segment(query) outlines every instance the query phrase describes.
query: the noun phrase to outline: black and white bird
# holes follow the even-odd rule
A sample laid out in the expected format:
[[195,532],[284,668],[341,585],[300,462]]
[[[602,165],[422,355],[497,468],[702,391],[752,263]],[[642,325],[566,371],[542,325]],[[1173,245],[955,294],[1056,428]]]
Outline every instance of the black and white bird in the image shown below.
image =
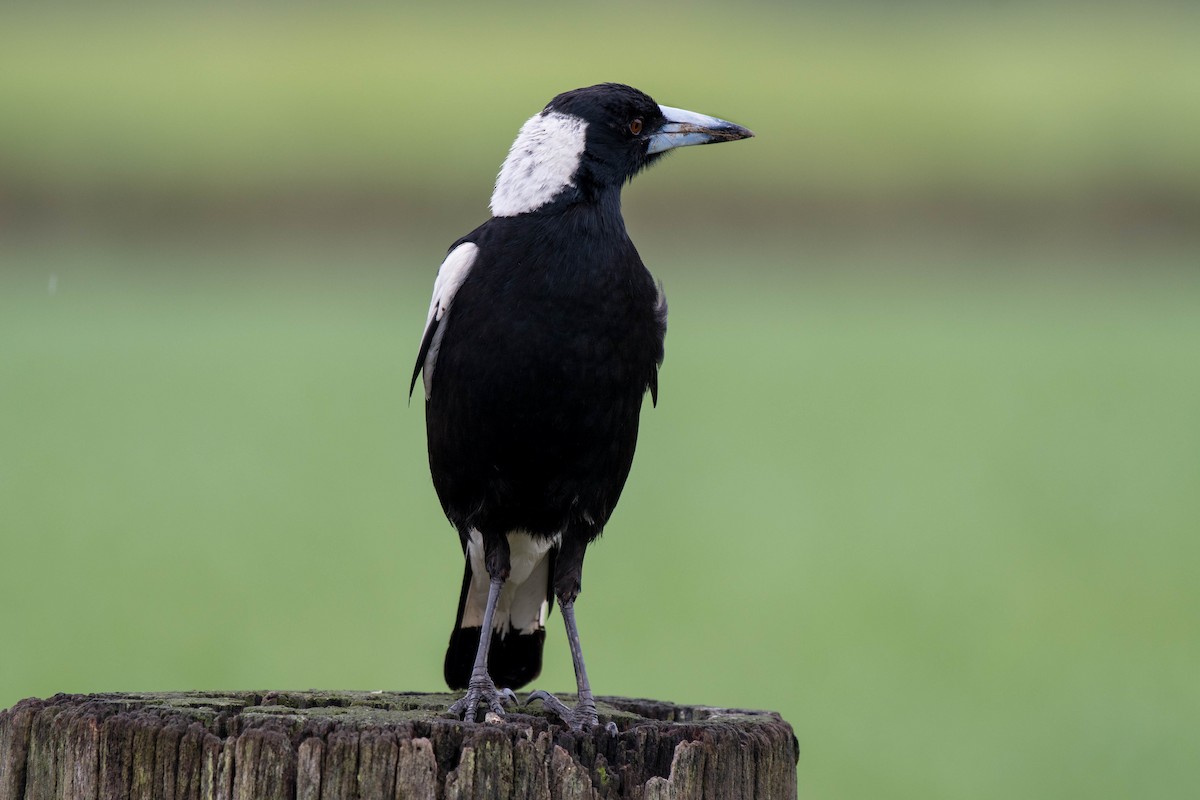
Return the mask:
[[748,138],[750,130],[717,118],[660,105],[638,89],[618,84],[603,84],[562,93],[523,125],[501,168],[490,203],[492,218],[453,244],[438,272],[410,388],[423,376],[429,460],[433,482],[445,514],[457,530],[466,560],[456,622],[445,658],[444,673],[449,687],[468,691],[450,710],[473,722],[480,703],[502,716],[505,702],[540,673],[545,620],[556,598],[566,626],[578,687],[578,703],[573,709],[543,691],[531,693],[576,730],[597,724],[597,714],[585,668],[573,611],[587,546],[600,535],[616,505],[632,464],[644,394],[657,401],[657,379],[667,322],[667,303],[627,234],[621,212],[621,188],[629,179],[673,148]]

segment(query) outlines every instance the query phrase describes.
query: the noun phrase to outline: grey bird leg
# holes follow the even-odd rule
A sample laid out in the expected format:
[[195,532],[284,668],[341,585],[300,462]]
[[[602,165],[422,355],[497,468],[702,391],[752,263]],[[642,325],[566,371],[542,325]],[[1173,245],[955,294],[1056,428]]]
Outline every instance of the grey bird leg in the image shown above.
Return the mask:
[[526,703],[540,700],[544,706],[560,717],[572,730],[579,731],[591,728],[598,724],[598,716],[583,657],[573,609],[574,600],[560,600],[559,604],[565,624],[577,682],[578,701],[576,707],[572,709],[551,694],[543,690],[536,690],[530,693]]
[[514,705],[518,702],[515,693],[510,689],[498,690],[487,671],[487,660],[492,634],[492,622],[495,608],[502,588],[505,581],[505,577],[491,577],[489,591],[482,624],[480,642],[466,694],[450,706],[449,713],[457,716],[461,714],[465,722],[475,722],[477,707],[481,700],[487,703],[489,710],[500,716],[504,716],[504,700]]
[[[554,588],[567,633],[577,684],[578,701],[576,707],[572,709],[548,692],[539,689],[529,693],[526,704],[540,699],[544,706],[558,716],[574,731],[586,730],[598,725],[598,715],[586,670],[574,613],[574,602],[580,592],[583,560],[587,545],[586,532],[576,531],[565,534],[555,562]],[[615,735],[617,726],[610,721],[605,728]]]

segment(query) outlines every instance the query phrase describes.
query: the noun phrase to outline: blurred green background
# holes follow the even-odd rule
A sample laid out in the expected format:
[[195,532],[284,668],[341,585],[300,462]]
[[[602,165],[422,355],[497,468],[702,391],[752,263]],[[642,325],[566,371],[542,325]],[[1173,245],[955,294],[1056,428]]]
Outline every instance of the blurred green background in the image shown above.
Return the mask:
[[[1190,5],[1009,3],[454,4],[436,10],[395,5],[3,5],[0,21],[0,706],[57,692],[245,688],[436,689],[460,582],[460,554],[427,477],[421,404],[405,396],[435,271],[449,243],[485,219],[492,180],[519,125],[559,91],[606,80],[632,83],[664,103],[730,118],[757,131],[755,141],[685,151],[638,179],[624,194],[629,230],[672,301],[659,408],[645,411],[640,452],[618,513],[589,557],[578,618],[597,692],[780,710],[798,731],[801,797],[1180,797],[1194,791],[1200,709],[1200,80],[1200,12]],[[555,614],[540,687],[571,689],[570,658]]]

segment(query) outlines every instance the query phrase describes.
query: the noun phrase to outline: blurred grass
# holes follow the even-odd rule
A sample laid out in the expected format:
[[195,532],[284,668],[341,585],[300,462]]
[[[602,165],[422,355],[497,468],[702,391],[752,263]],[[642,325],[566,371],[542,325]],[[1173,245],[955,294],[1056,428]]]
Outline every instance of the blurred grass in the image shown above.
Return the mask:
[[[1200,12],[1185,4],[876,3],[760,4],[467,5],[426,9],[402,5],[3,5],[0,22],[0,705],[59,691],[256,687],[435,688],[462,567],[426,473],[420,403],[405,408],[405,386],[436,265],[449,242],[482,220],[496,170],[518,125],[559,90],[603,80],[629,81],[668,103],[729,117],[758,131],[755,141],[680,155],[626,192],[630,231],[672,300],[660,408],[646,413],[635,470],[608,535],[590,553],[580,618],[598,691],[781,710],[800,736],[802,797],[1184,797],[1192,791],[1199,652],[1196,530],[1200,529],[1200,360],[1195,209],[1200,208]],[[570,661],[555,623],[542,686],[570,688]]]
[[4,6],[0,15],[0,175],[13,187],[49,184],[117,186],[196,192],[286,186],[404,189],[413,196],[485,196],[512,135],[524,119],[563,89],[612,79],[644,87],[662,102],[724,115],[753,127],[761,136],[755,146],[709,155],[706,170],[679,170],[679,183],[745,192],[857,193],[968,190],[1063,197],[1128,188],[1194,195],[1200,180],[1200,96],[1193,76],[1200,74],[1200,12],[1191,4],[1149,4],[965,3],[891,3],[682,5],[618,3],[599,8],[471,3],[436,8],[406,4],[300,5]]

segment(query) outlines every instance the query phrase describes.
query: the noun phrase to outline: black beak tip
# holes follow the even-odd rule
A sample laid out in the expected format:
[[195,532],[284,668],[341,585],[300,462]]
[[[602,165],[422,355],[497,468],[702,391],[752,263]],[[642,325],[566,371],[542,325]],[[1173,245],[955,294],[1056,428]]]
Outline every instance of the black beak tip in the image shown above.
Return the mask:
[[729,127],[722,131],[721,139],[727,141],[733,141],[755,137],[755,133],[747,128],[741,126],[734,123],[729,123]]

